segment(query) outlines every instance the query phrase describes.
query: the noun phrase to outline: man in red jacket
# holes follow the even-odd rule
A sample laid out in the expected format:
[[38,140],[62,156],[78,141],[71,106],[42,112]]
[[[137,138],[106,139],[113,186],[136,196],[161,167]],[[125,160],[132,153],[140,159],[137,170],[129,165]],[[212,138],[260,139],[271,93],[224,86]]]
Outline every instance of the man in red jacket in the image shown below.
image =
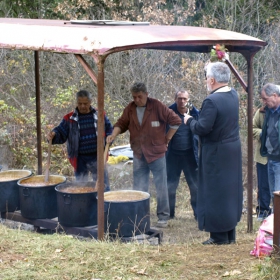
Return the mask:
[[[60,124],[48,133],[47,137],[48,141],[52,141],[52,144],[62,144],[66,142],[69,161],[74,168],[75,177],[77,181],[87,182],[89,173],[91,173],[93,181],[96,182],[97,178],[97,125],[98,117],[97,110],[91,106],[92,98],[92,94],[85,90],[79,90],[76,94],[77,107],[71,112],[64,116]],[[104,144],[105,142],[105,137],[112,133],[113,128],[110,121],[104,113]],[[110,190],[108,172],[105,167],[104,177],[105,191]]]
[[[116,136],[129,130],[130,134],[130,144],[133,151],[133,167],[134,189],[146,192],[149,192],[149,176],[151,170],[157,193],[157,205],[158,227],[166,227],[170,214],[168,198],[167,183],[166,166],[165,153],[169,142],[181,123],[180,117],[161,102],[156,99],[148,97],[148,93],[144,83],[134,83],[131,89],[133,100],[124,110],[114,127],[112,134],[107,137],[107,142],[110,143],[116,138]],[[166,125],[169,124],[169,129],[166,134]]]

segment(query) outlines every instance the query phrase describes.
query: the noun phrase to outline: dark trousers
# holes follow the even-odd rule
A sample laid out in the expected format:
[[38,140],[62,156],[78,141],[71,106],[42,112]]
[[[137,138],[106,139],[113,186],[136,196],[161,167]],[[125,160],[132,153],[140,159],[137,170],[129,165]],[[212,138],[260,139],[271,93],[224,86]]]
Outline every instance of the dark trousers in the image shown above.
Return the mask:
[[193,212],[196,219],[196,212],[197,190],[197,163],[194,154],[193,149],[188,149],[187,151],[182,151],[181,155],[177,150],[176,154],[171,150],[167,153],[166,157],[167,169],[167,181],[169,201],[170,212],[170,216],[172,219],[175,215],[176,196],[176,192],[179,182],[182,170],[186,180],[189,187],[191,200],[190,200]]
[[235,242],[236,238],[236,233],[235,228],[229,231],[223,232],[210,232],[210,238],[214,239],[217,242],[227,242],[227,241],[231,242]]
[[[89,173],[91,173],[93,181],[94,186],[95,185],[97,180],[97,155],[80,155],[78,156],[77,165],[77,169],[75,172],[75,176],[77,181],[83,182],[87,182]],[[104,170],[104,184],[105,186],[104,191],[108,191],[110,190],[109,181],[108,171],[105,165]]]
[[257,210],[258,216],[265,216],[265,217],[269,215],[271,211],[270,207],[271,197],[269,185],[267,164],[265,165],[258,163],[256,163],[257,176],[258,188],[258,192],[257,197],[258,203]]

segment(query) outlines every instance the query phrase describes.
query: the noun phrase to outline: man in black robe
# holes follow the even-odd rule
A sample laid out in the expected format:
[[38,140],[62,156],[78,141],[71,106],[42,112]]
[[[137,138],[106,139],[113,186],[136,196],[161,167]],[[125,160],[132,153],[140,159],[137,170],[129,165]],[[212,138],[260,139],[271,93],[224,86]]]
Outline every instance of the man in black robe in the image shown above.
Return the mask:
[[236,238],[235,229],[237,224],[240,220],[242,212],[243,193],[242,180],[242,165],[241,144],[239,136],[239,101],[237,91],[227,86],[230,79],[230,69],[225,63],[219,62],[208,64],[206,68],[206,76],[207,88],[210,93],[203,102],[200,114],[197,121],[189,115],[185,115],[184,122],[189,125],[193,133],[200,136],[200,151],[198,173],[198,185],[197,208],[198,226],[200,230],[204,230],[210,233],[210,238],[202,243],[203,245],[214,244],[228,244],[235,243]]

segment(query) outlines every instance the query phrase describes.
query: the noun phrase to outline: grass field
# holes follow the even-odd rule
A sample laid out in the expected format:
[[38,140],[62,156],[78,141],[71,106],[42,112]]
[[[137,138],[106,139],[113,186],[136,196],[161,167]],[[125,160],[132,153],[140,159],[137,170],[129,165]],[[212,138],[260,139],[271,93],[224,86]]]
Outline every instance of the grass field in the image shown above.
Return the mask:
[[[169,221],[169,226],[163,229],[163,239],[161,245],[151,245],[147,242],[140,243],[134,242],[124,243],[117,240],[113,242],[106,238],[102,242],[94,239],[84,238],[63,234],[42,234],[32,231],[32,226],[27,228],[25,224],[8,222],[2,219],[0,226],[0,280],[24,279],[63,279],[67,280],[128,279],[134,280],[145,279],[156,279],[160,280],[174,279],[201,280],[226,279],[266,279],[273,280],[280,279],[279,263],[277,257],[259,259],[250,255],[260,223],[254,217],[254,229],[253,233],[247,233],[247,217],[245,213],[237,227],[237,244],[219,246],[215,245],[204,246],[200,243],[208,238],[208,233],[199,231],[191,210],[189,202],[189,193],[186,183],[182,180],[178,190],[176,214],[176,219]],[[110,171],[112,189],[131,189],[131,178],[129,170]],[[151,214],[151,225],[155,226],[156,220],[155,209],[156,205],[154,188],[151,183],[151,198],[150,202]]]

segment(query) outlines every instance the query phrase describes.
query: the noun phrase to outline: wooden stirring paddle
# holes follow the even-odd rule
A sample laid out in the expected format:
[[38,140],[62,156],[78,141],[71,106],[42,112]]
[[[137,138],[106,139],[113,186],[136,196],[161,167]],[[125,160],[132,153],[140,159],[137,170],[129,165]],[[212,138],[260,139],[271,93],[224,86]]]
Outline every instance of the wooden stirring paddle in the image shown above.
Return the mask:
[[[107,156],[110,144],[111,143],[106,143],[106,145],[104,151],[104,167],[106,165],[107,161]],[[98,187],[98,178],[95,185],[96,190]]]
[[50,140],[48,144],[48,151],[47,162],[46,169],[45,178],[45,182],[48,182],[49,180],[49,171],[50,165],[51,149],[52,141]]

